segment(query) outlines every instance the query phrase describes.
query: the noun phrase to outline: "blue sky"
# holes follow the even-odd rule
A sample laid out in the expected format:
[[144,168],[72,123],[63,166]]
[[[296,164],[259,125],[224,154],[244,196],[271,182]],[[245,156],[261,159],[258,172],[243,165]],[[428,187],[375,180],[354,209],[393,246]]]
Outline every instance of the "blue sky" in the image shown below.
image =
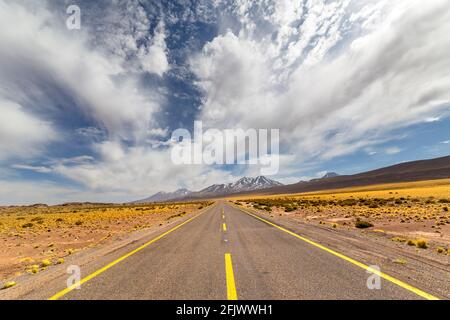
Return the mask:
[[177,166],[171,163],[167,143],[173,130],[180,128],[192,129],[195,120],[201,120],[206,128],[280,129],[281,160],[279,173],[271,178],[287,183],[318,177],[327,171],[350,174],[406,161],[450,155],[450,40],[447,34],[450,27],[450,9],[445,0],[421,1],[413,0],[385,1],[327,0],[243,1],[76,1],[81,10],[81,30],[66,29],[66,9],[73,1],[0,1],[0,204],[57,203],[68,201],[130,201],[160,191],[170,191],[180,187],[196,190],[214,183],[230,182],[244,175],[258,176],[258,168],[250,166]]

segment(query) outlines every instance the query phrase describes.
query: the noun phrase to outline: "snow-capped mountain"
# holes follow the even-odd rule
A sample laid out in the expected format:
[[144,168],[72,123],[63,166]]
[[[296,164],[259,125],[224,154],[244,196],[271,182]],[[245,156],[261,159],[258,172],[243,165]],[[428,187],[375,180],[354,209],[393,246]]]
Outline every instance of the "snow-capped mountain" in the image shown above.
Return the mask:
[[327,172],[321,179],[331,178],[339,176],[340,175],[334,172]]
[[194,193],[195,196],[205,196],[224,195],[242,192],[246,191],[259,190],[268,188],[276,186],[281,186],[282,184],[274,180],[269,179],[263,176],[259,176],[255,178],[244,177],[233,183],[223,184],[215,184],[204,189],[198,192]]
[[136,203],[142,203],[159,202],[163,202],[172,200],[176,199],[180,199],[184,198],[188,196],[193,192],[189,190],[184,188],[182,188],[172,192],[159,192],[149,197],[135,202]]
[[159,192],[148,198],[134,202],[137,203],[162,202],[166,201],[179,200],[187,198],[203,198],[228,195],[247,191],[260,190],[272,187],[284,185],[279,182],[267,178],[263,176],[259,176],[255,178],[244,177],[233,183],[223,184],[214,184],[197,192],[193,192],[186,189],[180,189],[174,192]]

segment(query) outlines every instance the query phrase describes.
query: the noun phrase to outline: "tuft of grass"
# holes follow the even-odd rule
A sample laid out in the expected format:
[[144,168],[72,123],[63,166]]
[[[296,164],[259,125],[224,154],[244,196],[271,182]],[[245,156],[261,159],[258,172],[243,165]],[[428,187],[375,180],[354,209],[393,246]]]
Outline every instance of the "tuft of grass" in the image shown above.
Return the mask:
[[410,240],[407,241],[407,245],[412,246],[416,246],[416,241],[410,239]]
[[416,246],[419,248],[423,249],[427,249],[428,248],[428,244],[426,240],[424,239],[418,239],[416,242]]
[[75,225],[79,226],[83,224],[83,221],[79,220],[75,222]]
[[441,247],[437,247],[437,249],[436,249],[438,253],[444,253],[445,252],[445,248]]
[[28,272],[33,273],[31,274],[35,274],[39,272],[39,265],[32,265],[28,267]]
[[405,239],[400,237],[394,237],[390,239],[392,240],[392,241],[404,243],[408,240]]
[[17,285],[17,283],[13,281],[9,281],[7,282],[3,285],[2,289],[7,289],[12,287],[16,285]]
[[395,259],[393,262],[397,264],[405,265],[407,262],[406,260],[402,259]]
[[47,259],[45,259],[41,261],[42,268],[43,267],[47,267],[51,265],[52,265],[52,264],[51,260]]
[[59,258],[56,262],[56,264],[62,264],[66,261],[62,258]]
[[361,220],[358,219],[355,223],[355,227],[361,229],[363,229],[373,227],[373,224],[369,222]]
[[30,222],[28,223],[26,223],[22,225],[22,228],[30,228],[34,226],[34,224]]

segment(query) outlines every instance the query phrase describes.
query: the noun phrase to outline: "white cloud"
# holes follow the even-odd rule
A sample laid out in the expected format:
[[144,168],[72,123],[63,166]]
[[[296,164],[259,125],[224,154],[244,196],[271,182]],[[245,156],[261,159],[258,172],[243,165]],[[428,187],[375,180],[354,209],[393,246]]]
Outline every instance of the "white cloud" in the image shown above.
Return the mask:
[[50,173],[52,170],[50,168],[42,166],[33,166],[18,164],[14,164],[16,165],[12,165],[12,168],[20,170],[27,170],[36,172],[41,173]]
[[443,109],[450,101],[450,59],[446,53],[450,51],[450,9],[447,2],[441,0],[428,2],[404,0],[379,4],[371,2],[364,6],[348,1],[341,2],[317,1],[307,3],[309,15],[298,30],[294,30],[293,19],[281,5],[273,16],[271,28],[258,28],[258,20],[252,20],[252,12],[256,11],[250,2],[244,2],[239,8],[243,26],[240,32],[228,32],[217,37],[205,46],[201,54],[193,58],[192,69],[200,79],[199,84],[206,94],[201,117],[208,125],[216,127],[269,128],[281,128],[281,139],[286,150],[297,155],[297,164],[312,159],[328,159],[377,145],[390,139],[393,130],[420,122]]
[[[104,48],[93,49],[90,44],[88,31],[72,32],[64,28],[61,20],[43,7],[31,7],[20,3],[0,1],[0,46],[9,50],[0,50],[0,64],[2,68],[0,75],[0,96],[43,113],[56,112],[54,105],[59,103],[63,104],[73,100],[86,117],[93,118],[100,126],[105,127],[109,135],[132,140],[144,140],[148,127],[152,126],[153,114],[160,109],[161,98],[156,91],[141,88],[134,74],[125,72],[123,61],[105,53]],[[57,93],[66,95],[60,98],[48,88],[57,88]]]
[[171,161],[171,149],[159,150],[142,146],[126,147],[116,142],[107,142],[96,146],[101,155],[100,161],[74,166],[69,166],[62,164],[57,164],[52,167],[52,172],[60,174],[84,185],[94,193],[101,194],[113,191],[127,193],[129,198],[137,198],[148,195],[161,190],[170,191],[182,185],[196,191],[206,185],[215,183],[219,181],[227,181],[235,179],[228,172],[199,165],[176,165]]
[[56,140],[58,136],[56,132],[48,122],[41,120],[35,116],[25,111],[23,107],[18,104],[10,101],[0,99],[0,160],[7,159],[13,157],[22,157],[29,158],[34,156],[43,151],[46,143]]
[[402,150],[401,148],[397,147],[390,147],[385,149],[386,154],[391,155],[397,154],[401,152]]
[[427,117],[425,120],[425,122],[430,123],[437,122],[441,120],[441,118],[439,117]]
[[[222,32],[192,57],[190,66],[204,95],[200,118],[207,127],[228,128],[281,128],[282,150],[280,179],[294,183],[292,176],[307,168],[318,171],[312,163],[362,150],[374,155],[375,146],[391,139],[391,131],[413,124],[445,117],[441,110],[450,100],[450,37],[450,9],[446,0],[423,1],[413,0],[383,1],[287,1],[240,1],[230,7],[228,1],[214,2],[218,9],[228,6],[219,27]],[[43,6],[24,1],[18,2],[0,0],[0,160],[19,156],[25,161],[16,161],[16,169],[58,174],[83,185],[83,189],[59,187],[51,183],[0,182],[0,202],[22,201],[15,193],[23,188],[22,197],[38,203],[50,199],[133,199],[161,190],[169,191],[180,186],[199,189],[209,184],[235,180],[231,174],[215,167],[195,166],[173,166],[162,138],[169,132],[154,120],[164,100],[157,89],[142,88],[137,75],[143,71],[162,76],[171,68],[168,61],[166,38],[168,34],[164,23],[151,20],[138,0],[116,2],[103,14],[101,26],[114,26],[114,30],[92,30],[87,27],[76,33],[66,30],[57,14]],[[78,135],[93,141],[92,150],[98,157],[82,156],[33,165],[27,158],[36,155],[59,136],[50,120],[52,113],[68,113],[81,111],[92,127],[77,129]],[[199,7],[186,9],[181,19],[190,21],[209,12]],[[68,98],[77,110],[58,110],[58,106],[66,104]],[[383,150],[391,155],[400,151],[398,147]],[[256,169],[250,168],[244,173],[252,175]],[[153,32],[149,26],[159,24]],[[179,18],[168,17],[171,22]]]
[[160,22],[155,32],[153,39],[153,43],[146,49],[143,45],[138,52],[138,56],[142,65],[143,69],[148,72],[157,74],[161,76],[168,71],[170,67],[167,59],[166,52],[165,34],[164,25],[162,22]]

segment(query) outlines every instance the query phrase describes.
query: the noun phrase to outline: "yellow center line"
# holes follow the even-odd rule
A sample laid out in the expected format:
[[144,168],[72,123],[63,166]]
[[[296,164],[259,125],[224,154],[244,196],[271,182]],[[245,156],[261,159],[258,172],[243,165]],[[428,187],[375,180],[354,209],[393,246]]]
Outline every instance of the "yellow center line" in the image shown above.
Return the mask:
[[223,223],[222,227],[223,225],[223,231],[226,232],[227,231],[227,227],[226,223]]
[[301,236],[278,225],[262,218],[243,209],[236,206],[236,208],[245,213],[267,224],[272,226],[297,238],[329,253],[363,269],[368,270],[372,273],[377,275],[392,283],[397,285],[423,298],[430,300],[440,300],[436,297],[415,287],[395,278],[384,273],[374,269],[362,263],[344,255],[313,241]]
[[227,295],[227,299],[230,300],[238,300],[236,288],[235,283],[234,274],[233,270],[231,254],[226,252],[225,257],[225,267],[226,275]]
[[47,300],[57,300],[70,292],[79,286],[83,284],[97,276],[101,274],[115,265],[131,256],[140,251],[159,240],[169,234],[183,226],[196,218],[201,215],[204,211],[178,225],[162,234],[139,247],[126,254],[87,276],[78,282],[68,287],[52,296]]

